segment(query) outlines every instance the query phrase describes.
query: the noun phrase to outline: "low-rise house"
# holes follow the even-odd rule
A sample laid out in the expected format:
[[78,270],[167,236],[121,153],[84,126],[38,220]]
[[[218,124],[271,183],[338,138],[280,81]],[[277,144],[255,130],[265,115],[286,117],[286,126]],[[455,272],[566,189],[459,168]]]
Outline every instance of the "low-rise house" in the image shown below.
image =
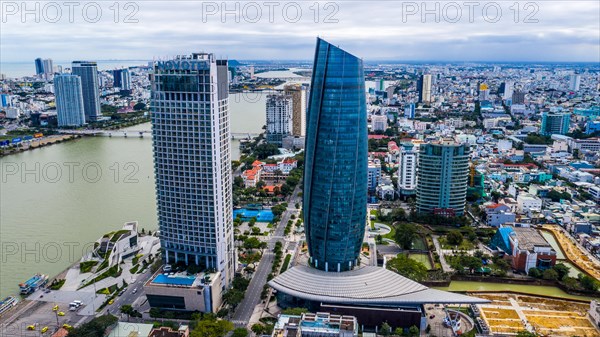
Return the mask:
[[515,222],[516,218],[516,214],[512,212],[509,206],[502,204],[492,204],[485,207],[486,218],[486,222],[488,226],[494,227],[498,227],[506,223],[511,223]]
[[542,200],[535,196],[527,193],[517,195],[518,212],[521,213],[540,212],[542,208]]
[[556,262],[556,252],[537,229],[529,227],[527,224],[513,224],[511,225],[501,225],[492,240],[490,246],[494,249],[501,251],[510,256],[512,267],[516,270],[520,272],[528,273],[531,268],[537,268],[543,270],[548,269],[554,266]]

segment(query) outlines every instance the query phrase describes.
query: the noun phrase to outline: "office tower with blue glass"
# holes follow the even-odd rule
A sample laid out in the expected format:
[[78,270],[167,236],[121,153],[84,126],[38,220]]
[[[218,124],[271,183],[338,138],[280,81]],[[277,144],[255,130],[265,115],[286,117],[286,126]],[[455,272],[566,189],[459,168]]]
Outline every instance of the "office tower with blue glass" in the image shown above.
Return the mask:
[[35,61],[36,75],[43,75],[44,73],[44,63],[42,59],[40,58],[36,58]]
[[98,120],[101,116],[101,110],[99,92],[99,85],[97,63],[89,61],[72,61],[72,74],[79,76],[81,79],[82,93],[83,91],[84,109],[86,123],[92,122]]
[[113,71],[113,87],[118,88],[123,92],[123,91],[127,91],[127,92],[131,91],[131,78],[130,74],[129,69],[123,68],[125,69],[117,69]]
[[556,112],[543,112],[542,115],[541,130],[541,134],[546,136],[550,136],[554,134],[558,134],[563,135],[569,132],[570,122],[570,113]]
[[317,39],[307,121],[303,201],[304,205],[304,219],[311,265],[318,269],[329,271],[347,271],[356,266],[365,231],[367,195],[367,118],[364,73],[362,60],[335,46],[321,39]]
[[488,301],[475,298],[428,288],[389,269],[376,266],[376,259],[363,259],[359,264],[359,255],[365,233],[367,200],[367,119],[365,82],[362,60],[318,38],[314,61],[307,121],[303,199],[303,211],[309,260],[295,258],[293,266],[270,280],[267,284],[277,291],[277,305],[282,308],[302,307],[314,312],[333,311],[340,315],[356,315],[363,326],[373,328],[385,322],[395,327],[421,326],[424,330],[425,304],[465,303],[474,304]]
[[469,145],[458,143],[453,140],[441,140],[443,141],[429,143],[420,145],[417,170],[416,207],[417,212],[434,214],[444,216],[459,216],[464,214],[469,170],[469,160],[471,151]]
[[80,126],[85,124],[85,120],[83,96],[80,76],[72,75],[73,74],[62,74],[54,77],[54,82],[56,102],[58,125],[59,127],[70,126]]
[[161,244],[165,261],[171,263],[195,264],[204,270],[214,270],[220,272],[222,283],[226,288],[233,278],[235,267],[230,140],[230,117],[228,106],[227,60],[217,60],[213,54],[195,53],[189,56],[180,56],[171,60],[155,62],[152,78],[151,101],[151,113],[156,194]]

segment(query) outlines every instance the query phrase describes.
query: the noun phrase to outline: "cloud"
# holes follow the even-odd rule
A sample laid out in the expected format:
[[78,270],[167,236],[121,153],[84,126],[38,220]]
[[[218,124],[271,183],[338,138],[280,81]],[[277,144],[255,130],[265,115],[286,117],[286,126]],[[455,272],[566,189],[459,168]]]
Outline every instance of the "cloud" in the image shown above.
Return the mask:
[[[2,62],[30,61],[39,56],[66,61],[74,59],[145,59],[207,50],[234,59],[312,59],[315,37],[321,36],[365,59],[431,60],[530,61],[600,61],[600,3],[591,1],[552,1],[518,2],[518,12],[513,2],[479,2],[476,7],[464,2],[356,1],[312,2],[279,2],[277,7],[265,2],[137,1],[137,7],[124,8],[126,2],[120,2],[118,14],[112,2],[82,3],[73,12],[73,23],[69,22],[64,5],[61,20],[55,23],[48,22],[49,13],[42,13],[46,2],[40,2],[40,22],[34,22],[34,16],[8,15],[7,3],[21,6],[21,2],[2,2],[2,20],[0,58]],[[85,22],[94,17],[97,4],[103,13],[97,23]],[[138,23],[125,23],[126,19],[136,19]]]

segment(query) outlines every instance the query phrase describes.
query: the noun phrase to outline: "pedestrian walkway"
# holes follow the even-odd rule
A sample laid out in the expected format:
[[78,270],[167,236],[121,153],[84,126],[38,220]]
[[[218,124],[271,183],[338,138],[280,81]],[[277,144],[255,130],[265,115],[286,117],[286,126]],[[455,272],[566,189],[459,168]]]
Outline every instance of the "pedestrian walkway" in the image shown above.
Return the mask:
[[445,257],[443,249],[442,249],[438,239],[440,237],[436,235],[432,235],[432,240],[434,244],[436,251],[439,256],[440,260],[440,263],[444,272],[450,272],[455,271],[450,266],[445,259]]

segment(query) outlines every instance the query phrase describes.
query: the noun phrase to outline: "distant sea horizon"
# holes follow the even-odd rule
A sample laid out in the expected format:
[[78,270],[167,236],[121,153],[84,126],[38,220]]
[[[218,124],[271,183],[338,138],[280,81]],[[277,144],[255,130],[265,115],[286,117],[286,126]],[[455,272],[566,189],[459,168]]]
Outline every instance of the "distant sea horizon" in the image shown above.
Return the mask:
[[[497,66],[506,65],[512,66],[524,65],[537,65],[544,66],[553,65],[559,67],[579,67],[600,68],[600,62],[570,61],[467,61],[458,61],[454,60],[450,61],[434,60],[364,60],[365,66],[390,65],[399,65],[403,64],[410,65],[483,65]],[[34,60],[26,61],[0,62],[0,74],[3,74],[10,78],[16,78],[35,75],[35,67]],[[121,60],[109,59],[107,60],[95,60],[98,64],[99,71],[108,70],[126,67],[145,66],[152,60]],[[300,65],[312,64],[312,60],[252,60],[236,60],[241,65],[248,65],[279,64],[283,67],[290,67],[295,64]],[[59,65],[66,69],[71,67],[71,61],[58,60],[53,62],[55,66]]]

